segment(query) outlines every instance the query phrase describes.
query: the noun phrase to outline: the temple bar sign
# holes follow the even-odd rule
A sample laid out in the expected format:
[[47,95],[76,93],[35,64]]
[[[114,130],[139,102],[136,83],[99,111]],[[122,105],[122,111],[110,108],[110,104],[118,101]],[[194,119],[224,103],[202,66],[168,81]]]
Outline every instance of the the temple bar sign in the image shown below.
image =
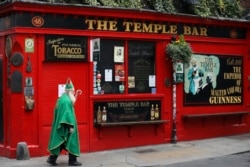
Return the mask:
[[106,111],[106,118],[105,122],[108,123],[124,122],[139,121],[149,121],[160,120],[161,118],[161,101],[159,100],[154,100],[146,101],[142,100],[140,101],[120,101],[100,102],[95,102],[94,105],[94,114],[95,119],[94,122],[98,124],[98,110],[100,114],[101,113],[102,113],[105,108]]
[[46,45],[45,50],[46,48],[46,60],[49,61],[86,61],[87,59],[86,55],[87,51],[86,52],[87,46],[86,38],[82,37],[66,36],[46,36],[45,39]]
[[[165,21],[157,21],[136,19],[126,18],[127,19],[117,18],[96,17],[88,16],[76,17],[73,15],[68,15],[65,18],[65,14],[60,15],[48,14],[44,15],[44,13],[38,13],[35,15],[29,12],[24,12],[20,13],[14,13],[9,16],[4,17],[0,18],[0,30],[4,30],[13,27],[28,27],[37,28],[38,26],[34,20],[38,19],[39,23],[44,23],[39,25],[39,28],[54,28],[75,30],[94,31],[117,32],[137,33],[150,34],[164,34],[175,35],[182,34],[186,36],[213,37],[221,38],[240,39],[246,39],[246,28],[239,28],[231,27],[215,26],[211,26],[200,24],[176,23]],[[7,28],[5,22],[9,22],[10,23]]]
[[88,30],[96,30],[103,31],[101,30],[110,31],[118,31],[122,29],[125,32],[148,33],[167,34],[180,34],[180,32],[185,35],[206,36],[208,36],[207,31],[207,27],[186,26],[184,25],[180,31],[180,29],[177,25],[173,24],[173,25],[161,23],[148,23],[137,21],[139,22],[133,21],[127,21],[119,22],[115,20],[105,20],[91,19],[87,19],[86,18],[85,23],[87,26]]
[[213,37],[218,37],[238,39],[245,38],[246,34],[245,30],[226,27],[219,27],[221,28],[209,26],[211,27],[199,25],[183,24],[181,23],[177,24],[165,22],[154,22],[148,21],[134,20],[126,19],[128,20],[116,19],[118,20],[110,19],[100,19],[102,18],[96,19],[86,18],[84,21],[85,26],[84,24],[85,29],[95,31],[95,30],[102,31],[117,31],[122,32],[143,33],[166,34],[170,34],[175,35],[182,34],[186,36],[190,36]]

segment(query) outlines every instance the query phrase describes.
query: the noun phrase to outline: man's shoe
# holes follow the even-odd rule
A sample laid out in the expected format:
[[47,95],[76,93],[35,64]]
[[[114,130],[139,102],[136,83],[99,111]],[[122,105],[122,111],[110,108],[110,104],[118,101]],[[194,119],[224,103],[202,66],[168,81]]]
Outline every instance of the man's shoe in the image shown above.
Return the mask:
[[69,162],[68,165],[71,166],[82,166],[82,163],[77,161],[72,161],[74,162]]
[[55,162],[57,157],[53,157],[53,155],[49,156],[49,158],[47,159],[47,163],[51,164],[51,166],[57,166],[57,163]]

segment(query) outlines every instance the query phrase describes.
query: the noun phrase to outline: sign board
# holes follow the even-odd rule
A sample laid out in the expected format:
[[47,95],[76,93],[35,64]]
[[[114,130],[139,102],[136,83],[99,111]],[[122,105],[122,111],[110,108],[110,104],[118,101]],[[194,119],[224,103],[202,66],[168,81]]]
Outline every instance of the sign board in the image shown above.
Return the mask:
[[110,123],[122,122],[141,121],[149,121],[160,120],[161,102],[160,100],[143,100],[139,101],[119,101],[99,102],[95,102],[94,105],[94,123],[98,125],[97,119],[98,121],[98,110],[101,114],[102,113],[104,109],[106,114],[106,118],[105,122]]
[[184,83],[185,95],[185,105],[200,105],[202,104],[207,105],[240,105],[244,102],[243,95],[243,56],[228,56],[208,55],[204,55],[194,54],[191,61],[192,62],[190,66],[185,68],[185,79]]
[[45,59],[48,61],[87,61],[87,55],[86,57],[87,49],[87,38],[83,37],[67,36],[54,36],[50,35],[52,36],[46,36],[45,39],[45,49],[46,55]]

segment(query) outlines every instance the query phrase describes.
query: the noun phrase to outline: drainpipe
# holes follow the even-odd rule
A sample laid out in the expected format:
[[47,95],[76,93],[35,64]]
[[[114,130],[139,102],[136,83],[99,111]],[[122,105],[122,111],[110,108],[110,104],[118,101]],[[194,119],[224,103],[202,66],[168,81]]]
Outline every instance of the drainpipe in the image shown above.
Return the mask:
[[[177,143],[177,137],[176,122],[176,85],[174,80],[173,87],[173,94],[172,101],[173,99],[173,104],[172,109],[173,107],[172,116],[172,122],[173,120],[172,129],[172,141],[170,142],[175,143]],[[174,74],[175,76],[175,73]]]

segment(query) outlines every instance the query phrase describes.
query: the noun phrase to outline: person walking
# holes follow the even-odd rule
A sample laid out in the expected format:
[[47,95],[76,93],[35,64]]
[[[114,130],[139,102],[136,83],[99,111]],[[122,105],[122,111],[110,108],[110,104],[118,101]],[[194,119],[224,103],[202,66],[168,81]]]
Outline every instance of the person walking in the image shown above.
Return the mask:
[[68,78],[66,82],[65,88],[65,92],[58,98],[54,111],[54,115],[48,148],[49,153],[50,151],[50,156],[48,157],[47,162],[53,166],[57,165],[56,161],[62,150],[66,150],[67,151],[69,155],[68,164],[70,166],[81,166],[82,164],[81,162],[77,161],[77,157],[81,156],[80,155],[79,135],[78,134],[77,122],[74,109],[74,105],[77,99],[78,94],[82,94],[81,90],[77,90],[76,92],[73,84],[70,78]]

